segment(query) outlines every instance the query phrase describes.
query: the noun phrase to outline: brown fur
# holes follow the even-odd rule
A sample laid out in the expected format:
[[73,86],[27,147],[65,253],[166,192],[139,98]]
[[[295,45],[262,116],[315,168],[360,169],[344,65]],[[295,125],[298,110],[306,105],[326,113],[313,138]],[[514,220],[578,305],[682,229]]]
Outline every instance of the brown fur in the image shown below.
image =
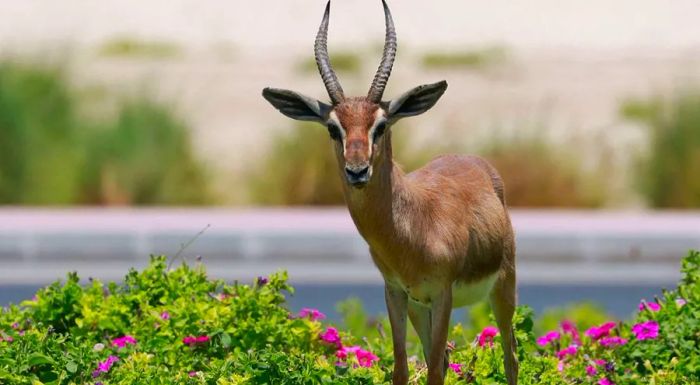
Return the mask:
[[[504,336],[505,364],[509,385],[517,384],[517,364],[511,320],[515,304],[515,268],[514,238],[509,216],[505,206],[503,182],[494,168],[481,158],[470,156],[448,155],[439,157],[412,173],[406,174],[392,161],[391,130],[369,149],[368,133],[374,122],[377,105],[354,99],[336,107],[335,111],[346,132],[346,146],[336,145],[339,170],[344,180],[344,167],[352,162],[369,161],[375,173],[365,187],[359,188],[343,183],[349,211],[360,233],[369,245],[373,260],[387,282],[387,302],[394,339],[395,359],[394,385],[405,385],[407,378],[405,362],[405,330],[406,306],[410,307],[412,322],[418,331],[422,316],[405,297],[431,307],[427,321],[431,326],[422,338],[429,367],[428,384],[441,385],[444,380],[444,349],[452,300],[452,284],[475,284],[495,274],[496,278],[490,297],[499,326]],[[357,149],[349,143],[359,143]],[[366,156],[359,156],[363,150]]]
[[368,162],[369,147],[369,143],[368,133],[374,121],[374,115],[379,105],[370,102],[365,98],[351,98],[339,105],[334,110],[342,126],[346,130],[345,151],[345,160],[352,165],[358,165]]

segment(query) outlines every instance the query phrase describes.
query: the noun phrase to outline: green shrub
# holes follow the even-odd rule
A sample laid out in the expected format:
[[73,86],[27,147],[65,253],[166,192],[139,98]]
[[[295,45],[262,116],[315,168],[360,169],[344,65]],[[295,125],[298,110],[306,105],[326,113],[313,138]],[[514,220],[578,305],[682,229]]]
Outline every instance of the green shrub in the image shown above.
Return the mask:
[[[130,271],[122,284],[104,284],[95,280],[82,287],[76,274],[70,274],[65,284],[56,283],[39,291],[34,298],[0,311],[0,380],[4,384],[74,384],[78,383],[127,384],[389,384],[393,362],[389,330],[385,319],[367,321],[358,302],[346,302],[343,311],[349,332],[321,323],[323,315],[312,309],[304,310],[305,314],[290,314],[285,305],[285,292],[293,292],[283,273],[257,279],[252,285],[230,284],[208,279],[202,264],[169,269],[165,257],[155,257],[144,271]],[[585,333],[580,324],[563,322],[554,332],[541,337],[534,333],[533,313],[528,307],[518,307],[514,319],[520,364],[519,384],[605,384],[604,379],[616,384],[691,384],[700,380],[700,253],[693,252],[683,260],[683,278],[676,291],[666,291],[654,301],[641,303],[639,312],[632,321],[591,326]],[[499,334],[490,343],[457,323],[449,333],[453,347],[450,358],[455,369],[448,372],[446,384],[505,384]],[[422,359],[410,359],[411,384],[424,384],[426,372]],[[418,355],[418,344],[412,336],[409,352]],[[346,352],[347,357],[338,356],[338,351]]]
[[640,121],[649,127],[650,144],[648,153],[642,156],[638,173],[639,187],[651,206],[657,208],[700,208],[700,135],[700,91],[689,91],[681,93],[671,100],[660,98],[653,98],[647,101],[634,100],[626,102],[621,108],[622,114],[628,118]]
[[71,89],[62,69],[3,61],[0,64],[0,204],[55,205],[86,204],[199,204],[212,200],[201,163],[192,154],[190,136],[187,127],[166,108],[144,98],[116,102],[118,113],[100,122],[81,116],[84,101]]
[[77,144],[83,143],[85,138],[75,118],[75,107],[74,96],[66,86],[63,74],[59,69],[47,69],[7,62],[0,62],[0,203],[13,203],[62,204],[74,202],[79,194],[77,182],[84,155]]
[[165,205],[188,204],[203,204],[212,200],[203,168],[193,154],[188,127],[165,108],[146,99],[136,99],[123,102],[115,120],[107,122],[105,127],[96,133],[88,149],[89,159],[85,172],[85,190],[84,202],[107,205],[118,204],[156,204]]

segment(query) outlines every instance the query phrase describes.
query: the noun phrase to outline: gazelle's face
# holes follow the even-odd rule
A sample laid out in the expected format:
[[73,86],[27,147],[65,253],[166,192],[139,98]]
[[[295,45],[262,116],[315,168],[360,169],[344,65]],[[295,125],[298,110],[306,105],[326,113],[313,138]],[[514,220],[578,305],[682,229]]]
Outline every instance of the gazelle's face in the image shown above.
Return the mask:
[[386,29],[384,51],[379,67],[366,97],[346,98],[329,60],[327,49],[327,35],[330,11],[330,0],[328,1],[316,40],[314,50],[319,72],[330,97],[331,105],[293,91],[273,88],[265,88],[262,93],[264,98],[283,114],[293,119],[318,122],[327,126],[331,138],[335,141],[336,154],[347,183],[353,187],[362,187],[371,180],[373,166],[382,156],[382,144],[390,136],[385,134],[389,125],[401,118],[422,114],[433,106],[446,90],[448,84],[444,81],[415,87],[394,100],[382,101],[383,92],[389,77],[396,53],[396,37],[392,17],[386,2],[382,1],[385,17]]
[[385,111],[377,104],[369,102],[366,98],[351,98],[337,105],[330,113],[326,124],[331,137],[336,143],[336,152],[347,182],[354,187],[361,187],[368,183],[372,175],[372,165],[379,155],[380,148],[379,144],[382,140],[388,124]]

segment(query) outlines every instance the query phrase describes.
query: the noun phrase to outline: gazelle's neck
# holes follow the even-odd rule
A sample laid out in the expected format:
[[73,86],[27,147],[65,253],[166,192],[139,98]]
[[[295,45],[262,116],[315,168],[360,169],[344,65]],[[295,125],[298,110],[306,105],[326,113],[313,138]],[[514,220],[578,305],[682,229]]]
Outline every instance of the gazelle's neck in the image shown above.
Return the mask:
[[383,236],[396,238],[401,231],[401,224],[399,218],[405,207],[413,202],[414,198],[404,173],[398,165],[393,162],[390,133],[387,133],[381,153],[381,158],[377,160],[373,175],[367,185],[363,188],[354,188],[344,182],[344,191],[347,204],[352,218],[361,234],[366,238],[370,236]]

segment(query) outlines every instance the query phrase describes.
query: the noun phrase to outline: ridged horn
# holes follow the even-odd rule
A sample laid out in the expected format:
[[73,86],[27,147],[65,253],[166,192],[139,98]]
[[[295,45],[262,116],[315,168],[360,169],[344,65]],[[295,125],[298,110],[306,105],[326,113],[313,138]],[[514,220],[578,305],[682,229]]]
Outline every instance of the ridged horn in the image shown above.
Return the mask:
[[382,96],[388,80],[390,76],[397,49],[397,38],[391,13],[385,0],[382,1],[385,17],[385,24],[386,28],[385,37],[385,41],[382,59],[368,93],[368,99],[373,102],[377,103],[381,102]]
[[343,90],[334,71],[333,70],[330,61],[327,48],[327,35],[329,22],[330,8],[331,1],[329,0],[325,9],[325,12],[315,40],[314,52],[318,69],[331,100],[334,105],[339,103],[345,100]]

